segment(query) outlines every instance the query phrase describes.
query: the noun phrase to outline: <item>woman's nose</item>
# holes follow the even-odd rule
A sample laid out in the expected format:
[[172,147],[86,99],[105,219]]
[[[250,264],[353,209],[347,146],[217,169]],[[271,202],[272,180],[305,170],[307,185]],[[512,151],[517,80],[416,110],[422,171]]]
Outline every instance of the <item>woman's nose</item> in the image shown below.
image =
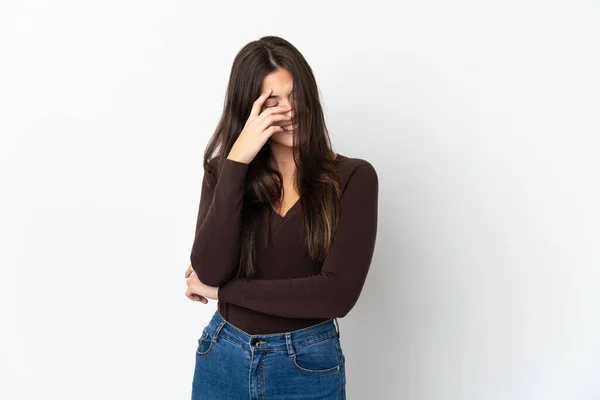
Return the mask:
[[292,108],[288,111],[284,112],[284,114],[290,117],[291,120],[293,117],[293,104],[289,103],[288,103],[283,106],[287,107],[291,107]]

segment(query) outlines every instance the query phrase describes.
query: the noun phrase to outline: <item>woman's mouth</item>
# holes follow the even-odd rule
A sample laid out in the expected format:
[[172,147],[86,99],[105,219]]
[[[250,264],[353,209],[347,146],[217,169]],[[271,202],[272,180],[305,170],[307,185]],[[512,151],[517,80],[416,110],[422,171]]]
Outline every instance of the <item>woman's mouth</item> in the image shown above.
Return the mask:
[[297,122],[296,124],[284,126],[282,127],[283,129],[283,133],[291,134],[291,133],[295,132],[298,126]]

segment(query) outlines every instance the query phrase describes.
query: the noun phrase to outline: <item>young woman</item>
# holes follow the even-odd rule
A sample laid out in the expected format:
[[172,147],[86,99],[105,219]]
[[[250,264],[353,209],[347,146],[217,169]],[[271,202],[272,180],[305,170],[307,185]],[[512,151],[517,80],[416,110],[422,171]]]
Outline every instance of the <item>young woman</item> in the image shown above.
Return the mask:
[[204,174],[190,265],[185,274],[188,298],[206,304],[210,298],[218,301],[218,308],[199,338],[192,387],[192,399],[345,399],[345,357],[341,345],[338,318],[346,316],[358,300],[373,256],[377,227],[378,197],[378,177],[373,166],[364,159],[348,157],[332,151],[314,75],[301,53],[285,39],[267,35],[244,46],[234,60],[222,117],[204,153]]

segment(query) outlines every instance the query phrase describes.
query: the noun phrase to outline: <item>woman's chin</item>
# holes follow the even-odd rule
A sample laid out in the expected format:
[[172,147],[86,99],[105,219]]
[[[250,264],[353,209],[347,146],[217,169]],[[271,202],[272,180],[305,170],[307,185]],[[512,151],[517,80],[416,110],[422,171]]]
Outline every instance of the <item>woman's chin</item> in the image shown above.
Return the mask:
[[269,139],[271,143],[269,144],[292,148],[293,146],[293,135],[291,134],[287,134],[278,132],[278,133],[273,134]]

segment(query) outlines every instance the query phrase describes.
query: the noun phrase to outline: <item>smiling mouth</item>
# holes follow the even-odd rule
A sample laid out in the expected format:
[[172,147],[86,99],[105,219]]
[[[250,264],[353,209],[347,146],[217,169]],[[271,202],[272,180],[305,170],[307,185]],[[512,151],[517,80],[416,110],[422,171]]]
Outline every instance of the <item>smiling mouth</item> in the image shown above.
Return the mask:
[[295,124],[281,127],[286,131],[292,131],[296,129],[297,129],[298,125],[297,123]]

